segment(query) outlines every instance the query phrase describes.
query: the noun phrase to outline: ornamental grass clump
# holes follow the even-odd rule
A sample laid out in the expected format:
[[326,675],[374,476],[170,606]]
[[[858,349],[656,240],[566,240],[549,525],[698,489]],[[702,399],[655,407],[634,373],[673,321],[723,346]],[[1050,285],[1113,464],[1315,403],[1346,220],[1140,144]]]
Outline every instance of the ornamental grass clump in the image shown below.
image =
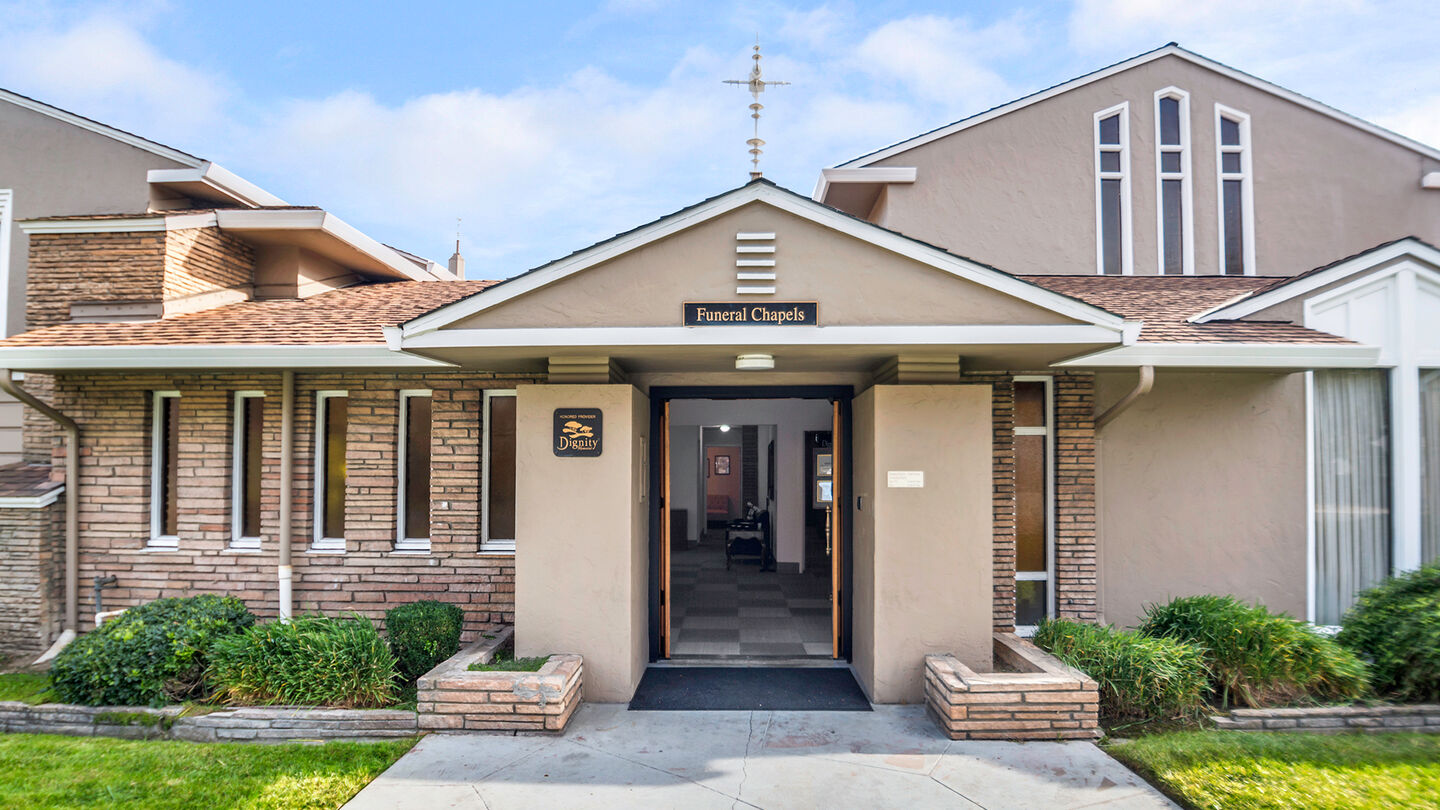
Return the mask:
[[57,657],[50,673],[59,701],[88,705],[158,705],[206,696],[204,675],[214,643],[253,626],[255,618],[238,599],[210,594],[191,597],[161,599],[129,609],[68,645]]
[[219,700],[237,704],[317,706],[345,708],[377,708],[394,704],[398,695],[395,657],[368,619],[356,615],[344,618],[313,616],[256,625],[243,634],[224,639],[213,647],[209,677]]
[[1039,623],[1033,642],[1065,663],[1086,673],[1099,684],[1100,714],[1109,723],[1131,720],[1154,721],[1194,720],[1202,710],[1207,675],[1200,651],[1191,645],[1169,639],[1149,637],[1106,626],[1063,620],[1046,620]]
[[385,618],[386,632],[392,650],[397,660],[397,668],[402,680],[407,683],[415,681],[459,650],[464,616],[463,610],[457,605],[431,600],[423,600],[399,606],[388,611]]
[[1400,575],[1362,593],[1342,622],[1342,629],[1335,640],[1370,662],[1372,684],[1377,691],[1400,700],[1415,702],[1440,702],[1440,560],[1412,572]]
[[1221,707],[1236,705],[1259,707],[1282,705],[1304,700],[1354,700],[1366,695],[1368,683],[1366,668],[1360,659],[1332,639],[1317,634],[1308,625],[1285,614],[1275,614],[1261,606],[1249,606],[1230,596],[1201,595],[1178,598],[1166,604],[1148,606],[1140,631],[1147,635],[1187,642],[1201,649],[1209,669],[1211,694]]

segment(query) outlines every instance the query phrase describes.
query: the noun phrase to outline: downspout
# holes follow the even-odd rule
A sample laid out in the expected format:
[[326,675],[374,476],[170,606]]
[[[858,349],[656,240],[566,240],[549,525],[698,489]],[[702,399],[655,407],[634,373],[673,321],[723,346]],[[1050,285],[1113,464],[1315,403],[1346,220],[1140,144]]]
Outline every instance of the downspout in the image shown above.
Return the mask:
[[278,583],[278,618],[287,622],[292,616],[292,583],[293,501],[294,455],[293,451],[294,431],[294,371],[287,369],[282,372],[281,459],[280,477]]
[[64,579],[65,601],[65,615],[63,631],[57,640],[35,663],[43,663],[53,658],[76,637],[78,622],[78,470],[80,429],[77,423],[19,386],[13,378],[13,370],[3,368],[0,372],[0,389],[24,404],[29,406],[56,423],[65,431],[67,438],[65,470],[65,572]]
[[1136,401],[1149,393],[1152,389],[1154,381],[1154,367],[1149,365],[1139,367],[1139,379],[1135,387],[1121,399],[1096,418],[1094,427],[1097,432],[1127,409]]

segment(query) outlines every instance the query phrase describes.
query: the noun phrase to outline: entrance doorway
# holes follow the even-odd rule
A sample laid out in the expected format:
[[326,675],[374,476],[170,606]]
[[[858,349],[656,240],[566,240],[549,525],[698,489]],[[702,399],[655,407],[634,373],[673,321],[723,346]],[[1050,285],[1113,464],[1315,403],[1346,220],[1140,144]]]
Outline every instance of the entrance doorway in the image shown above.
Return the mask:
[[744,388],[658,389],[650,391],[654,410],[652,466],[652,659],[720,663],[848,659],[848,518],[845,491],[850,388]]

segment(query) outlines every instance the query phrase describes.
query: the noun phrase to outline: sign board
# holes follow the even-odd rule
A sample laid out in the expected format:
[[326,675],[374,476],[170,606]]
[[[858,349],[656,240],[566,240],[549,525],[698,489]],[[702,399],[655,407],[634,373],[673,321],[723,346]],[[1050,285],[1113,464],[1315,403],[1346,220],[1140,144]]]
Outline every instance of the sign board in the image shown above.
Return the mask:
[[887,471],[887,487],[892,488],[924,488],[924,471],[895,471]]
[[765,302],[761,303],[743,302],[684,302],[683,306],[683,326],[818,326],[818,302]]
[[601,455],[603,432],[603,414],[599,408],[558,408],[554,411],[553,434],[552,445],[555,457],[597,457]]

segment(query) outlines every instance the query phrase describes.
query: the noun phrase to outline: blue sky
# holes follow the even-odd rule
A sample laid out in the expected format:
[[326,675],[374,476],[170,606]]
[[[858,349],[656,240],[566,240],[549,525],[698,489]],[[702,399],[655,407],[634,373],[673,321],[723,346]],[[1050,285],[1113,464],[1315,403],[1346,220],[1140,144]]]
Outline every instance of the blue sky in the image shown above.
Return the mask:
[[587,3],[206,2],[0,2],[0,85],[214,160],[296,204],[320,204],[382,240],[444,262],[451,250],[458,216],[471,277],[506,277],[746,181],[749,95],[720,81],[746,75],[749,47],[760,34],[767,77],[794,83],[766,93],[764,171],[779,184],[808,194],[821,168],[1172,41],[1426,142],[1440,146],[1440,2],[1343,0],[1084,1],[1019,3],[803,2],[692,3],[634,0]]

